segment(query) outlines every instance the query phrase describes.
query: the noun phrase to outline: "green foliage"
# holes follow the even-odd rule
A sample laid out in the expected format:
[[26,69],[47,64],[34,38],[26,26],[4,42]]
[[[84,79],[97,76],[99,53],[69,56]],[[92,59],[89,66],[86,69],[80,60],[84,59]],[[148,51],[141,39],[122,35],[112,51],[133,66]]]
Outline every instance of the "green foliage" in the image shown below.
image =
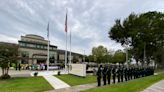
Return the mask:
[[119,19],[116,20],[115,23],[109,32],[109,37],[117,42],[121,43],[123,45],[129,45],[131,49],[133,57],[137,60],[135,61],[143,61],[143,56],[144,46],[146,51],[146,55],[147,63],[151,62],[150,61],[150,60],[155,58],[153,54],[161,48],[164,48],[164,28],[163,30],[164,24],[164,14],[160,12],[152,11],[154,12],[149,12],[141,14],[133,14],[135,13],[130,14],[127,18],[122,21]]
[[93,55],[90,55],[88,56],[89,62],[94,62],[94,56]]
[[101,46],[95,47],[92,48],[92,54],[95,62],[96,61],[98,63],[102,63],[104,61],[101,61],[105,58],[103,57],[108,54],[107,50],[108,49],[104,47],[100,45]]
[[18,54],[18,46],[9,44],[0,44],[0,66],[2,69],[2,76],[6,74],[8,75],[9,65],[9,64],[14,63],[16,63]]
[[122,63],[123,64],[126,60],[126,54],[120,50],[117,50],[114,55],[113,57],[113,61],[111,62],[116,63]]

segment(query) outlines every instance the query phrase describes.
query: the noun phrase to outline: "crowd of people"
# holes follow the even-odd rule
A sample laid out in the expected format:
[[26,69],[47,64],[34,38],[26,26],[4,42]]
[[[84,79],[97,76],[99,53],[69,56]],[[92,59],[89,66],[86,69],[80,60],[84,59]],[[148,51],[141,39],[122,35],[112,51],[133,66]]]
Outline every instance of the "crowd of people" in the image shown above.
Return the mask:
[[32,65],[26,64],[16,64],[16,70],[46,70],[47,69],[47,65],[43,63],[39,63],[41,64],[30,64]]
[[118,83],[121,82],[130,80],[138,78],[147,76],[155,74],[154,73],[154,68],[152,67],[144,67],[146,68],[140,67],[130,67],[128,68],[124,67],[108,66],[108,67],[106,66],[102,67],[102,65],[100,65],[97,72],[97,80],[98,86],[101,86],[101,79],[103,79],[103,81],[104,85],[108,84],[106,83],[111,84],[111,76],[113,80],[113,84],[117,83],[116,82],[116,79]]

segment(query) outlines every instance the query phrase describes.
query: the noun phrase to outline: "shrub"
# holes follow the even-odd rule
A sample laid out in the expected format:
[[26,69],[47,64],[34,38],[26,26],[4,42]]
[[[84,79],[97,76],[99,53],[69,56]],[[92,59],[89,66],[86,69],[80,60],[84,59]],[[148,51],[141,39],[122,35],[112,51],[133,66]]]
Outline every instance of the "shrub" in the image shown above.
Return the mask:
[[35,72],[34,74],[35,78],[38,74],[38,72]]
[[1,76],[0,75],[0,79],[10,79],[11,78],[10,75],[6,74],[5,74]]
[[58,75],[60,75],[60,71],[58,71]]

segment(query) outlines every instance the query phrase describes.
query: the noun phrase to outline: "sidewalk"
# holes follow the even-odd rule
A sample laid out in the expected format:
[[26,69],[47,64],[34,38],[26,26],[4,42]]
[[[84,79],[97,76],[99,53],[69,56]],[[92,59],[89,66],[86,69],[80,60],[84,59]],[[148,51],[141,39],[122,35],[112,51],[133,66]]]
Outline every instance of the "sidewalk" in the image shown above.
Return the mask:
[[43,75],[43,76],[51,85],[54,89],[58,89],[70,87],[70,86],[61,80],[52,75]]
[[89,84],[79,85],[66,88],[58,89],[47,91],[45,92],[79,92],[83,90],[87,90],[88,89],[97,87],[97,83],[91,83]]
[[[46,91],[47,92],[78,92],[89,89],[94,88],[98,87],[97,86],[97,83],[90,83],[88,84],[78,85],[66,88],[58,89]],[[103,85],[103,80],[101,83],[101,88]],[[111,79],[111,84],[109,85],[113,85],[112,81],[113,82]],[[117,81],[116,82],[117,84]],[[107,85],[108,85],[108,84],[107,83]]]
[[162,80],[158,82],[149,87],[142,91],[143,92],[164,92],[164,80]]

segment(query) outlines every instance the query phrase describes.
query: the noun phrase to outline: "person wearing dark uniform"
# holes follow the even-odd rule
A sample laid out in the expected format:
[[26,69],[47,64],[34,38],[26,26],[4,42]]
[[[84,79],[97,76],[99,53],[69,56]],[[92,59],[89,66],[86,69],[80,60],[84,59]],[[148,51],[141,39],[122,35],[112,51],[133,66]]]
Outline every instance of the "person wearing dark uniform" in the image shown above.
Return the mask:
[[108,84],[110,84],[111,72],[111,68],[109,67],[107,71],[107,76]]
[[127,81],[127,68],[125,68],[124,71],[125,81]]
[[113,82],[115,85],[115,81],[116,73],[115,68],[112,69],[113,78]]
[[21,67],[20,62],[18,66],[19,72],[21,69]]
[[18,66],[16,62],[16,70],[18,70]]
[[123,82],[123,78],[124,72],[122,67],[120,71],[121,77],[121,82]]
[[128,68],[127,71],[127,80],[130,80],[130,68]]
[[120,68],[118,68],[117,72],[118,84],[120,81]]
[[100,65],[99,69],[98,67],[97,76],[97,80],[98,86],[101,86],[101,74],[102,70],[100,69],[102,69],[102,65]]
[[106,85],[106,81],[107,69],[105,66],[102,72],[104,85]]

